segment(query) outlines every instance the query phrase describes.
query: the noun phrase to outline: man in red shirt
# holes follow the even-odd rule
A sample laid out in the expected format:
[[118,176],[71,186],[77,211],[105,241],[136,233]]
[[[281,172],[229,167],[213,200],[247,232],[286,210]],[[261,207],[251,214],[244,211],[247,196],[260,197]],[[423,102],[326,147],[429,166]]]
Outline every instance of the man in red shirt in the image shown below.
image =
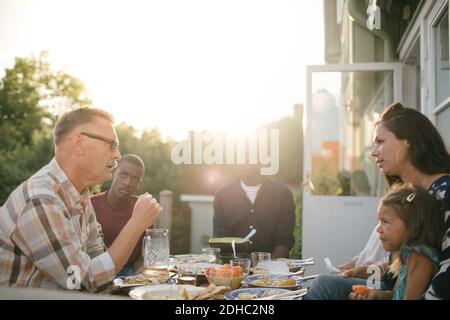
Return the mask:
[[[110,247],[123,228],[131,217],[137,198],[134,194],[139,187],[145,174],[145,167],[141,158],[133,154],[129,154],[123,156],[119,161],[117,167],[114,172],[112,184],[110,189],[91,197],[91,201],[95,211],[97,220],[102,227],[103,234],[106,247]],[[123,268],[118,274],[118,276],[128,276],[136,273],[142,268],[142,255],[141,251],[142,241],[144,234],[142,234],[131,255]]]

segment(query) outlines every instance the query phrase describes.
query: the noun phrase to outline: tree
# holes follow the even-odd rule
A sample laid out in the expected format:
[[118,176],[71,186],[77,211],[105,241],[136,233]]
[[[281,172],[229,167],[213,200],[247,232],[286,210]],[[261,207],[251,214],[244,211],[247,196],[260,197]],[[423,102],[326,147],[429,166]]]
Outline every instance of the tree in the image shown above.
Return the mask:
[[262,128],[273,129],[279,129],[279,171],[274,177],[292,186],[299,186],[303,175],[303,133],[302,122],[303,112],[302,107],[298,106],[298,110],[293,117],[284,117],[272,123],[262,126]]
[[52,140],[52,134],[50,128],[46,128],[36,132],[32,138],[32,145],[20,145],[15,148],[7,152],[0,152],[0,181],[2,182],[0,185],[0,204],[3,204],[7,197],[18,185],[24,181],[51,159],[54,153],[54,148]]
[[42,53],[36,58],[16,58],[14,67],[6,70],[6,74],[0,82],[0,150],[11,150],[20,145],[30,145],[35,131],[40,130],[43,126],[52,127],[58,113],[81,106],[91,102],[87,95],[82,82],[65,72],[52,70],[48,62],[46,53]]
[[80,106],[90,103],[82,82],[65,72],[52,70],[47,60],[47,53],[41,53],[38,58],[16,58],[14,67],[6,70],[6,74],[0,82],[0,205],[5,201],[7,196],[23,181],[50,160],[53,156],[52,128],[57,114]]

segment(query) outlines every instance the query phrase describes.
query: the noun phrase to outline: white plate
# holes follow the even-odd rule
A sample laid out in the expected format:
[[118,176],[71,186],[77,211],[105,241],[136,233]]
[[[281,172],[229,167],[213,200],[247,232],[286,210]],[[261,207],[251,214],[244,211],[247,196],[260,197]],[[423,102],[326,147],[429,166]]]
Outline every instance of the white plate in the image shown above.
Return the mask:
[[139,300],[186,300],[182,295],[183,290],[187,290],[186,291],[189,297],[191,297],[205,290],[205,288],[198,287],[190,285],[155,285],[151,286],[147,286],[141,287],[134,289],[129,292],[129,296],[134,299]]
[[[241,288],[243,289],[238,289],[227,292],[224,296],[226,300],[251,300],[261,297],[269,295],[272,295],[290,292],[292,291],[286,289],[264,288]],[[240,294],[247,294],[248,298],[242,299],[243,298],[240,299]]]

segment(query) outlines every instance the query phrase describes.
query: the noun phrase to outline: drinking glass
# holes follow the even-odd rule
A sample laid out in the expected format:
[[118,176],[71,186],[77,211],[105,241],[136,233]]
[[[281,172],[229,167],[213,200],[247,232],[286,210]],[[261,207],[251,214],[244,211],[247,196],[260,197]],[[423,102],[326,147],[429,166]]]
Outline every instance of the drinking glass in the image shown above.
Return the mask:
[[260,262],[266,261],[270,261],[271,259],[271,253],[265,252],[252,252],[251,254],[252,268],[253,268],[257,267]]
[[265,267],[257,266],[252,269],[253,274],[260,274],[266,276],[269,274],[269,269]]
[[183,263],[178,265],[178,283],[181,284],[196,285],[197,281],[198,272],[198,268],[197,264],[187,263]]
[[203,256],[205,260],[209,263],[218,263],[219,258],[220,254],[220,248],[203,248],[202,251]]
[[250,259],[241,259],[237,258],[239,259],[231,259],[230,262],[231,267],[233,267],[237,266],[241,267],[244,276],[248,275],[250,270],[250,266],[251,262]]

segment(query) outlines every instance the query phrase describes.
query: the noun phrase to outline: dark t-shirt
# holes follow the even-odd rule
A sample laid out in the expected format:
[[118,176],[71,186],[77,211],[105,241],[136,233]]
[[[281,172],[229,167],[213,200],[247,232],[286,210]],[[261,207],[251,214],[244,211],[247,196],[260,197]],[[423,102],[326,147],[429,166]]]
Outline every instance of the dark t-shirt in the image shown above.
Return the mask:
[[[91,201],[95,211],[97,220],[102,227],[105,245],[109,248],[112,244],[125,225],[131,217],[134,206],[137,200],[137,196],[130,196],[128,204],[125,208],[119,209],[115,209],[108,204],[106,196],[108,191],[107,191],[91,196]],[[137,259],[142,256],[141,249],[142,241],[144,234],[142,234],[141,237],[133,251],[125,266],[132,266]]]
[[251,227],[255,228],[257,232],[252,239],[252,245],[250,245],[249,252],[263,251],[264,252],[272,252],[278,246],[282,245],[289,249],[294,245],[294,238],[293,234],[295,223],[295,206],[291,190],[284,184],[266,177],[263,177],[261,186],[257,194],[254,204],[250,202],[240,184],[241,178],[238,177],[218,190],[214,199],[214,208],[213,229],[214,237],[244,237],[251,231]]

